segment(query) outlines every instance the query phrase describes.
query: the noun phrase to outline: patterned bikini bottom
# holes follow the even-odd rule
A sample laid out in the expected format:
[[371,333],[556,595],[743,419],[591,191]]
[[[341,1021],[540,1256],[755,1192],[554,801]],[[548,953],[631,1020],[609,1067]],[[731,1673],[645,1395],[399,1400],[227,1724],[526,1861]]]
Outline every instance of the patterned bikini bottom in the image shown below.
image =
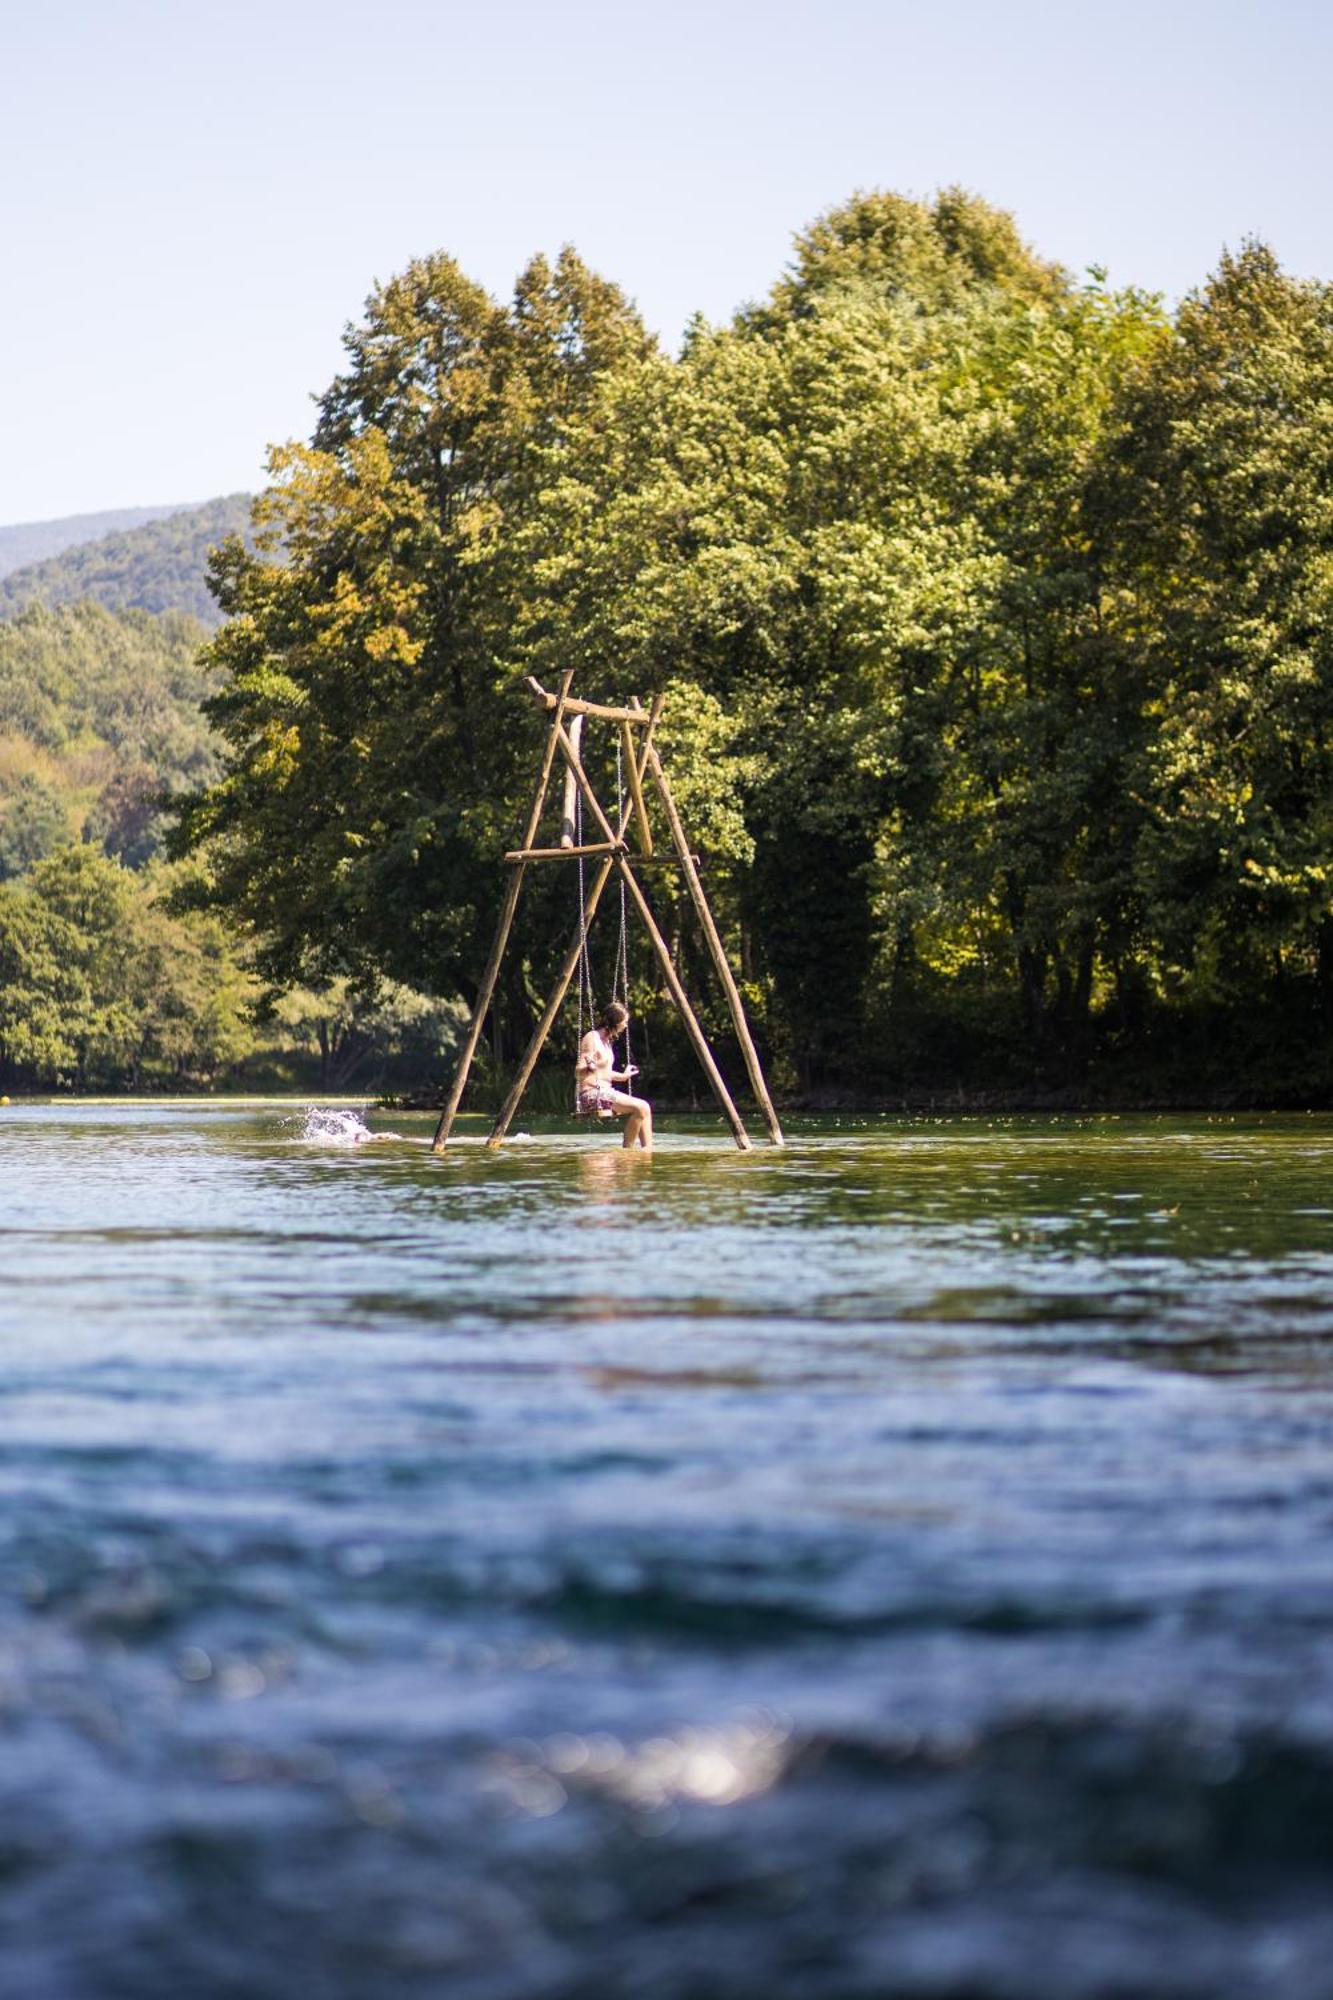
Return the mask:
[[579,1087],[575,1109],[579,1116],[605,1115],[614,1111],[614,1102],[613,1091],[609,1085]]

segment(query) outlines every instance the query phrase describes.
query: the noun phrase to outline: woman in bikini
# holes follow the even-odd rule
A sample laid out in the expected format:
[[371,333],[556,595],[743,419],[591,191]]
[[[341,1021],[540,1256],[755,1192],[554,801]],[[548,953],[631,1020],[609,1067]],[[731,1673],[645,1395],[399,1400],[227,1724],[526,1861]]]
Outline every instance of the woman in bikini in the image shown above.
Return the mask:
[[633,1066],[615,1071],[613,1041],[624,1031],[629,1019],[629,1010],[621,1001],[613,1000],[606,1005],[600,1025],[583,1036],[576,1067],[577,1108],[580,1115],[612,1114],[625,1120],[623,1147],[653,1150],[653,1126],[651,1105],[645,1100],[612,1087],[619,1083],[628,1083],[637,1072]]

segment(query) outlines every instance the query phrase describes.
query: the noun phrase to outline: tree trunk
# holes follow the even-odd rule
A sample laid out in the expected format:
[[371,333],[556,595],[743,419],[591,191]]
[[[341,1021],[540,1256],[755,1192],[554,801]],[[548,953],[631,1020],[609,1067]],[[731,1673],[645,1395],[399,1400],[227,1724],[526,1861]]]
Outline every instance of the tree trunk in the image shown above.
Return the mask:
[[1333,920],[1326,917],[1320,921],[1316,937],[1316,981],[1320,1015],[1325,1025],[1333,1025]]
[[1020,946],[1017,951],[1021,1008],[1023,1026],[1035,1051],[1043,1047],[1046,1031],[1046,1013],[1045,992],[1047,969],[1047,954],[1034,946]]

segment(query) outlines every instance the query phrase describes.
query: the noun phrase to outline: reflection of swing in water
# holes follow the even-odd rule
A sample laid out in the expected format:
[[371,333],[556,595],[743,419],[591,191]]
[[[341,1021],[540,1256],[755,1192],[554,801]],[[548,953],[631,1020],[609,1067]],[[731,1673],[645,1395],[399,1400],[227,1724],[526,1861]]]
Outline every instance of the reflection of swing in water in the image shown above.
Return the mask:
[[[782,1145],[782,1136],[731,971],[653,739],[664,701],[659,694],[647,711],[639,705],[613,707],[574,699],[570,693],[572,674],[563,675],[559,694],[549,694],[534,681],[528,683],[551,721],[540,777],[522,846],[504,856],[512,872],[469,1029],[433,1143],[437,1151],[447,1144],[497,981],[527,864],[573,859],[578,862],[580,898],[577,932],[487,1143],[498,1147],[505,1135],[575,974],[580,976],[580,1029],[582,1022],[588,932],[613,869],[617,873],[622,899],[621,938],[624,943],[626,897],[632,902],[648,934],[664,980],[740,1150],[752,1145],[629,859],[626,837],[632,819],[643,860],[663,859],[679,867],[724,992],[751,1083],[774,1144]],[[614,828],[603,809],[581,761],[581,731],[586,718],[618,725],[621,772],[629,793],[621,798]],[[558,846],[535,846],[557,753],[565,764],[565,807]],[[644,785],[650,778],[663,809],[675,853],[655,858]],[[584,806],[601,839],[582,839]],[[583,880],[584,858],[596,858],[589,883]]]

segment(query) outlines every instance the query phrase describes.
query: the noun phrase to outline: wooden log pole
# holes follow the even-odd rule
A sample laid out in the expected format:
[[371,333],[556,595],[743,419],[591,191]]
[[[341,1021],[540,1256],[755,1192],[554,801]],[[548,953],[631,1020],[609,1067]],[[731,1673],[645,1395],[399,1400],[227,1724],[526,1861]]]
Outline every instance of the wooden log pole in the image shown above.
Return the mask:
[[[572,717],[585,716],[593,719],[618,723],[626,722],[642,727],[647,714],[641,706],[630,708],[601,704],[570,697],[564,705],[564,712]],[[526,682],[538,703],[549,711],[553,710],[558,697],[547,690],[532,676],[525,676]]]
[[504,857],[506,863],[524,863],[530,861],[562,860],[604,855],[616,851],[617,843],[604,841],[589,844],[551,847],[533,847],[508,851]]
[[[432,1151],[441,1152],[448,1141],[480,1039],[520,896],[524,867],[521,863],[512,871],[466,1038],[457,1063],[447,1102],[442,1112],[432,1142]],[[573,677],[571,671],[564,674],[553,714],[541,770],[522,845],[530,848],[541,819],[559,741],[564,704]]]
[[638,758],[632,725],[626,721],[621,724],[623,761],[632,802],[639,848],[644,858],[651,858],[653,853],[653,841],[638,764]]
[[741,995],[708,902],[661,760],[655,748],[650,745],[646,761],[654,780],[691,899],[727,1001],[753,1093],[761,1109],[773,1145],[783,1146],[785,1141],[748,1024]]
[[[558,720],[555,726],[557,743],[566,760],[565,785],[568,802],[572,782],[581,792],[603,840],[614,847],[622,844],[633,802],[622,809],[622,825],[619,832],[614,831],[582,764],[579,740],[579,718],[574,718],[572,729],[567,732]],[[572,806],[566,809],[572,814]]]
[[[576,804],[577,796],[575,770],[581,764],[581,740],[584,720],[582,714],[571,717],[568,741],[572,749],[572,756],[565,770],[560,844],[562,848],[573,848],[576,836]],[[560,718],[557,716],[556,727],[562,738],[564,734],[560,727]],[[531,842],[523,842],[527,847]]]
[[614,863],[647,930],[668,986],[694,1047],[740,1150],[752,1150],[752,1142],[718,1068],[705,1034],[694,1012],[670,955],[670,951],[624,853],[614,856]]

